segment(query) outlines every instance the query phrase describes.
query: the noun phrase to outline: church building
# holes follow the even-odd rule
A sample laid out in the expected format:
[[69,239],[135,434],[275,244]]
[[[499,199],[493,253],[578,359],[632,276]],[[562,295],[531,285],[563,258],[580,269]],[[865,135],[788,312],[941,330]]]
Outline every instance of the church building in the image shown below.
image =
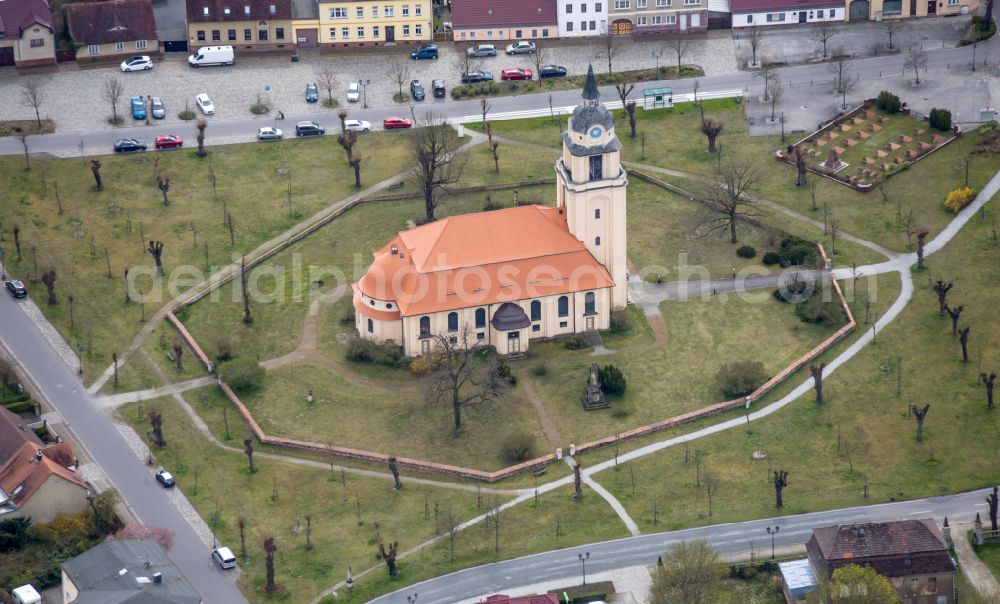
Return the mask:
[[568,129],[562,133],[563,152],[556,164],[556,207],[533,205],[449,217],[402,232],[374,254],[374,261],[364,276],[352,286],[358,335],[379,343],[394,342],[410,357],[432,352],[438,335],[457,343],[466,333],[471,345],[493,346],[502,354],[525,353],[531,340],[610,328],[610,311],[624,308],[627,303],[626,234],[626,174],[620,163],[621,144],[615,133],[613,116],[600,102],[596,80],[591,67],[583,91],[583,101],[568,119]]

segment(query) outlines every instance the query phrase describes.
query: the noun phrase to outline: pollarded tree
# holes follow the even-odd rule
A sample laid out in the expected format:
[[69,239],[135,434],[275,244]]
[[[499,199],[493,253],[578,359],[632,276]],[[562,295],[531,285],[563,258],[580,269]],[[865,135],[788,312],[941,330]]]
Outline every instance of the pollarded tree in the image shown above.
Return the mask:
[[996,372],[991,372],[988,376],[985,372],[980,374],[980,380],[984,385],[986,389],[987,399],[987,405],[988,409],[992,409],[994,405],[994,383],[997,376]]
[[56,273],[55,269],[51,269],[42,274],[41,280],[46,287],[48,299],[47,302],[49,306],[53,306],[58,305],[58,302],[55,291]]
[[958,323],[960,316],[964,309],[964,305],[959,305],[953,308],[946,304],[944,305],[945,310],[950,317],[952,322],[952,335],[955,336],[958,334]]
[[915,405],[911,405],[911,411],[917,422],[917,427],[916,440],[921,443],[923,439],[923,427],[925,418],[929,410],[930,404],[920,408]]
[[169,205],[169,199],[168,194],[170,187],[169,177],[161,175],[157,175],[156,180],[157,188],[161,191],[163,198],[163,203],[165,207]]
[[[806,177],[807,167],[806,160],[800,145],[795,145],[793,153],[794,153],[797,172],[796,186],[799,187],[806,186],[807,182]],[[813,205],[815,210],[815,198]]]
[[716,230],[729,228],[731,243],[737,243],[737,221],[743,217],[758,216],[756,201],[748,196],[748,192],[759,180],[758,166],[752,158],[731,158],[716,167],[715,181],[711,182],[706,190],[705,205],[718,216],[709,219],[705,222],[710,225],[709,232]]
[[428,116],[424,124],[410,133],[410,145],[412,157],[417,165],[416,170],[417,178],[425,205],[425,223],[435,221],[435,209],[439,206],[441,195],[447,186],[459,180],[465,161],[465,155],[458,153],[463,141],[457,137],[456,132],[441,119],[432,114]]
[[244,441],[244,451],[247,457],[248,461],[248,472],[252,474],[256,472],[256,470],[253,459],[254,449],[253,444],[253,440],[250,438],[246,438]]
[[922,271],[925,267],[924,262],[924,258],[926,239],[929,233],[928,229],[920,229],[915,233],[917,237],[917,269]]
[[160,241],[149,241],[147,251],[152,255],[153,255],[158,275],[163,275],[162,255],[164,244]]
[[775,490],[776,502],[776,508],[783,508],[783,490],[788,484],[787,477],[788,479],[788,472],[783,470],[773,470],[772,482]]
[[962,350],[962,358],[963,362],[967,363],[969,359],[968,350],[968,338],[970,329],[969,325],[958,330],[958,335]]
[[451,335],[441,334],[434,336],[434,347],[441,358],[441,365],[430,383],[426,396],[427,402],[448,404],[452,410],[456,437],[462,433],[462,412],[464,408],[482,405],[494,404],[502,399],[510,385],[509,368],[495,360],[489,364],[481,362],[476,356],[475,341],[472,332],[468,326],[464,326],[453,342]]
[[265,553],[266,582],[264,588],[264,592],[268,594],[272,594],[278,591],[278,587],[275,582],[274,561],[274,554],[277,550],[277,546],[274,537],[268,536],[264,538],[262,545]]
[[702,112],[700,129],[701,133],[706,136],[708,144],[707,153],[717,153],[716,140],[718,136],[722,131],[725,125],[722,121],[707,117]]
[[207,154],[204,143],[205,141],[205,131],[207,127],[207,122],[200,118],[196,124],[197,133],[196,137],[197,143],[197,157],[205,157]]
[[994,486],[991,493],[986,498],[989,508],[989,512],[991,523],[991,531],[998,531],[998,507],[1000,507],[1000,497],[998,497],[998,487]]
[[390,577],[396,577],[398,573],[398,569],[396,561],[398,546],[398,541],[391,542],[388,551],[383,544],[384,543],[379,542],[379,553],[387,567]]
[[948,293],[953,287],[953,283],[951,282],[946,283],[939,279],[934,282],[932,288],[938,299],[939,305],[939,316],[944,317],[947,309],[947,302],[946,298]]
[[95,181],[95,185],[97,190],[102,190],[103,186],[102,176],[101,178],[100,170],[102,166],[100,161],[96,159],[91,159],[91,170],[93,174]]
[[616,90],[621,100],[625,114],[629,117],[630,129],[630,138],[636,138],[636,127],[635,114],[636,104],[634,100],[630,100],[628,97],[634,88],[634,84],[626,82],[622,84],[616,84]]
[[671,545],[662,558],[662,564],[657,567],[650,590],[649,604],[671,604],[675,603],[696,604],[709,604],[714,602],[722,587],[722,583],[726,575],[726,569],[718,552],[704,538],[687,542],[680,541]]
[[150,409],[148,414],[152,431],[153,440],[157,447],[162,448],[165,446],[165,442],[162,429],[162,415],[157,409]]
[[813,378],[817,404],[824,404],[823,393],[823,371],[826,367],[826,363],[821,363],[818,365],[813,365],[810,367],[810,371]]

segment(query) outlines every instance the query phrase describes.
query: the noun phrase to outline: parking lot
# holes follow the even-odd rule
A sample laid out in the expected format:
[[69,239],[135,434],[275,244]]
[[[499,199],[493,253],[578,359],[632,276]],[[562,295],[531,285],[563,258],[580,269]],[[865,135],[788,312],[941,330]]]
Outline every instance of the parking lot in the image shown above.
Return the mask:
[[[272,107],[272,113],[280,110],[290,115],[322,110],[319,104],[307,104],[304,95],[306,83],[318,80],[315,73],[319,63],[331,62],[340,74],[334,96],[346,107],[346,89],[349,82],[364,78],[371,83],[363,88],[369,106],[392,106],[397,87],[390,77],[389,61],[398,58],[405,59],[411,78],[420,79],[428,88],[432,79],[444,79],[449,90],[459,83],[460,70],[455,44],[439,44],[439,60],[410,61],[407,54],[415,47],[402,47],[362,53],[302,53],[300,62],[291,62],[288,56],[237,55],[235,66],[229,67],[190,68],[182,54],[169,54],[150,71],[122,73],[114,66],[80,70],[75,63],[60,64],[58,73],[33,76],[43,81],[45,98],[41,110],[43,116],[54,120],[59,131],[88,131],[109,128],[110,106],[101,93],[108,77],[118,77],[124,82],[124,93],[117,109],[128,125],[134,122],[128,112],[129,96],[160,96],[166,105],[167,117],[158,123],[180,122],[177,114],[187,106],[195,111],[194,97],[200,93],[207,93],[214,103],[217,112],[207,120],[252,118],[249,108],[259,96]],[[684,58],[684,63],[700,65],[709,75],[735,72],[736,62],[732,41],[726,31],[694,41],[694,50]],[[606,69],[606,62],[599,43],[576,45],[560,43],[545,49],[547,61],[567,67],[570,74],[584,74],[591,60],[597,70]],[[614,70],[653,68],[655,60],[651,51],[664,46],[663,40],[632,42],[614,59]],[[501,50],[500,56],[482,59],[483,68],[499,77],[500,70],[507,67],[533,67],[533,59],[528,56],[507,57]],[[19,99],[18,84],[24,79],[11,68],[0,71],[0,99]],[[32,108],[15,101],[0,103],[0,120],[33,119]],[[659,60],[660,65],[670,64],[670,56],[666,52]],[[428,95],[424,105],[445,101]],[[408,106],[400,105],[400,114],[408,115]],[[321,100],[326,98],[326,90],[320,89]]]

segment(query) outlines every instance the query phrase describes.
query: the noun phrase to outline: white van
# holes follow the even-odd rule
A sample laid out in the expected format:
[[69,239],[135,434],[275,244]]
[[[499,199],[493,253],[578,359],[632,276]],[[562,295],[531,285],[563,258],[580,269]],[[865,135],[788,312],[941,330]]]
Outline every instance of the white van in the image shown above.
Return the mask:
[[228,547],[224,547],[215,548],[212,552],[212,558],[220,568],[225,569],[235,568],[237,565],[237,561],[232,551]]
[[34,589],[32,585],[28,584],[14,589],[11,593],[14,599],[17,604],[38,604],[42,602],[40,594]]
[[191,66],[196,67],[216,65],[233,65],[234,61],[234,51],[232,46],[212,46],[199,48],[196,53],[189,56],[188,61]]

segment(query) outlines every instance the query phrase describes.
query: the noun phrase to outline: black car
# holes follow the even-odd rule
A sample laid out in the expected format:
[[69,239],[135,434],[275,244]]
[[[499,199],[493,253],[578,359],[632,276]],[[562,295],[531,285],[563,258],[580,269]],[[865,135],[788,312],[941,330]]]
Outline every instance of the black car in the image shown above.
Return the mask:
[[466,73],[462,76],[461,80],[463,84],[470,84],[493,80],[492,74],[481,70],[474,70]]
[[147,147],[145,141],[137,139],[128,138],[117,140],[114,144],[114,151],[117,152],[144,151]]
[[563,77],[567,75],[567,71],[565,67],[556,65],[542,65],[539,71],[539,75],[542,79],[558,77]]
[[444,80],[437,79],[432,81],[432,85],[433,95],[436,98],[444,98],[446,95],[446,90]]
[[318,87],[316,83],[308,83],[306,87],[306,91],[305,95],[306,101],[312,103],[317,102],[319,97],[318,92]]
[[325,127],[318,123],[311,121],[305,121],[296,123],[296,135],[300,136],[321,135],[325,134]]
[[7,280],[5,283],[7,289],[14,298],[23,298],[27,296],[27,291],[22,281],[18,280]]
[[423,86],[419,80],[412,80],[410,83],[410,90],[413,100],[419,101],[423,101],[425,98],[425,90]]

